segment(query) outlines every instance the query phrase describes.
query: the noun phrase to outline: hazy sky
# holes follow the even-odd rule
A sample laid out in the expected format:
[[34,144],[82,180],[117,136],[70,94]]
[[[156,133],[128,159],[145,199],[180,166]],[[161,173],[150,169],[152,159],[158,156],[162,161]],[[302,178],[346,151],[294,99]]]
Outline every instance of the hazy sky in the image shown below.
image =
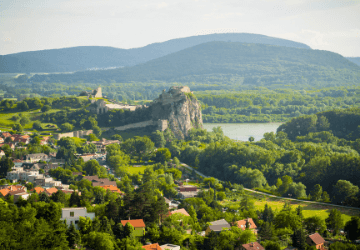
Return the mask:
[[138,0],[0,0],[0,55],[26,51],[93,45],[126,48],[140,47],[156,42],[161,42],[175,38],[214,33],[242,32],[260,34],[288,39],[304,43],[315,49],[326,50],[339,53],[344,56],[355,56],[360,57],[360,0],[224,0],[220,1],[210,0]]

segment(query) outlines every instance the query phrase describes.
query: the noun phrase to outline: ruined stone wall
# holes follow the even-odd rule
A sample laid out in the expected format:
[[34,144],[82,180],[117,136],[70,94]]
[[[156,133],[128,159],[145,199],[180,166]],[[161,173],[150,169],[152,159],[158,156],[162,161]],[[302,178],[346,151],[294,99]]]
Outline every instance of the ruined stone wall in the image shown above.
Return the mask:
[[158,122],[157,121],[149,120],[147,121],[141,122],[129,124],[127,125],[116,127],[113,129],[118,130],[125,130],[129,129],[140,128],[148,126],[158,125]]
[[54,139],[59,140],[64,137],[76,137],[81,138],[85,136],[89,135],[94,132],[92,131],[94,130],[86,130],[84,131],[74,131],[65,133],[55,134],[54,135]]

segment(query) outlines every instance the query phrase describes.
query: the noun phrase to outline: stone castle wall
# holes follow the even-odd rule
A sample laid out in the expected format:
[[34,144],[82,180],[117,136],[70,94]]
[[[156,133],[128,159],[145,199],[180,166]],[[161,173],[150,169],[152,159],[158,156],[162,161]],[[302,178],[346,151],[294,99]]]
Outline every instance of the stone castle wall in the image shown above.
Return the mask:
[[119,131],[131,129],[147,127],[148,126],[157,126],[157,129],[161,131],[163,131],[168,127],[168,123],[167,120],[160,120],[156,121],[152,120],[147,120],[149,121],[140,122],[126,125],[113,128],[116,130],[120,130]]
[[55,134],[54,135],[54,139],[59,140],[64,137],[76,137],[81,138],[85,136],[89,135],[94,132],[92,131],[94,130],[86,130],[84,131],[74,131],[65,133]]

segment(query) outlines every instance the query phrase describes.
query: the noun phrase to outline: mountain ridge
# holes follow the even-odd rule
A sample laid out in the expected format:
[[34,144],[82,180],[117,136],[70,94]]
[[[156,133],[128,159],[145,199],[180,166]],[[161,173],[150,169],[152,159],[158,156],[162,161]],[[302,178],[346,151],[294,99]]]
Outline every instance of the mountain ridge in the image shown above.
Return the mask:
[[0,73],[44,73],[81,71],[91,68],[102,68],[115,67],[132,66],[152,60],[191,47],[204,43],[214,41],[228,41],[265,44],[301,48],[312,49],[305,44],[289,40],[256,34],[242,33],[224,33],[222,34],[213,34],[173,39],[159,43],[154,43],[138,48],[124,49],[105,46],[82,46],[58,49],[22,52],[0,56]]
[[33,82],[52,81],[72,82],[83,81],[91,82],[112,81],[120,82],[139,81],[147,82],[152,80],[165,81],[175,81],[186,82],[197,77],[203,80],[207,77],[222,75],[232,77],[243,78],[242,84],[256,84],[260,81],[270,84],[285,82],[294,84],[301,82],[312,84],[318,82],[345,82],[360,81],[360,67],[338,54],[333,52],[285,47],[270,45],[229,42],[208,42],[167,55],[135,66],[103,71],[91,71],[77,72],[73,74],[37,75],[32,78]]

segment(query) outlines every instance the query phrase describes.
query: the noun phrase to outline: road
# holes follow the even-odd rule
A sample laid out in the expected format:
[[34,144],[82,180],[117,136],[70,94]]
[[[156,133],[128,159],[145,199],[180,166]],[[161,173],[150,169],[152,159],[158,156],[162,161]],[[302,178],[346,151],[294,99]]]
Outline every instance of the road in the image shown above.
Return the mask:
[[[271,197],[288,200],[295,201],[303,202],[308,203],[314,203],[316,204],[330,206],[342,208],[348,208],[353,209],[360,210],[360,208],[354,207],[345,206],[337,205],[329,203],[318,202],[314,201],[303,200],[292,198],[281,197],[258,191],[252,190],[253,189],[244,188],[244,190],[246,190],[250,192],[266,195],[266,196]],[[181,163],[181,165],[190,170],[194,170],[196,174],[200,175],[201,177],[206,178],[210,177],[211,176],[207,176],[196,170],[184,163]]]

